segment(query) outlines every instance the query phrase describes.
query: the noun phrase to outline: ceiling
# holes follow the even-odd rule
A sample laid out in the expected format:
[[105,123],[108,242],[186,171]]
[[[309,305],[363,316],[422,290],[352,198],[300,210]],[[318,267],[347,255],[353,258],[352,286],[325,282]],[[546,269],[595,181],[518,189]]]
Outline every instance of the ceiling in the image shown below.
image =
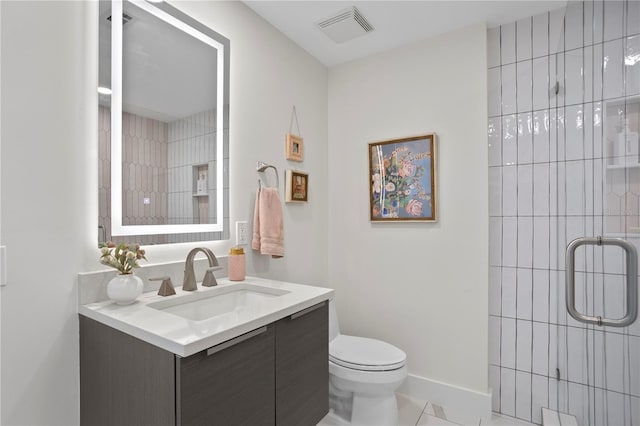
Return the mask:
[[[490,1],[478,0],[472,1],[466,0],[380,1],[244,1],[245,4],[325,65],[329,67],[417,41],[426,39],[478,23],[486,23],[488,27],[493,27],[547,11],[564,7],[568,1],[556,0],[516,0]],[[352,40],[338,44],[325,35],[315,24],[351,6],[356,6],[375,30]]]
[[[164,122],[169,122],[216,108],[217,95],[217,50],[210,45],[158,18],[131,2],[126,2],[123,12],[130,18],[123,26],[122,69],[122,105],[123,111]],[[101,0],[99,10],[99,86],[111,88],[111,2]],[[102,106],[109,106],[111,101],[110,96],[101,95],[98,100]],[[202,34],[204,39],[211,38],[209,34]]]

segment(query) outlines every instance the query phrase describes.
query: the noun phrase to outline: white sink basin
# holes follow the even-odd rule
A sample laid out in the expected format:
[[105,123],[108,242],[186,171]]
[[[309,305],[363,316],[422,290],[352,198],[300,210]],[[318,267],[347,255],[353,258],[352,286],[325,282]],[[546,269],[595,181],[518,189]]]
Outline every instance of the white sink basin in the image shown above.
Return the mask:
[[219,278],[217,287],[198,287],[198,291],[186,292],[177,286],[175,295],[166,297],[158,296],[155,291],[143,294],[136,302],[125,306],[117,305],[108,300],[101,300],[78,306],[80,314],[170,352],[181,357],[187,357],[261,327],[275,322],[333,297],[333,290],[325,288],[248,276],[244,282],[231,281],[226,278]]
[[200,291],[182,297],[150,303],[149,307],[193,321],[201,321],[233,313],[237,313],[247,310],[259,310],[275,298],[289,293],[289,291],[250,284],[244,284],[240,286],[214,288],[210,290]]

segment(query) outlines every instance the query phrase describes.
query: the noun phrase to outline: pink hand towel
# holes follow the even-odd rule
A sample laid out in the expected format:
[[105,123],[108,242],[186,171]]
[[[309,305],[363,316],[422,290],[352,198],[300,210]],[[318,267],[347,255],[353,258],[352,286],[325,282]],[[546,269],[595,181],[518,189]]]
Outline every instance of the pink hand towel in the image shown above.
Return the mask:
[[282,207],[281,202],[277,188],[266,188],[262,187],[257,193],[254,214],[254,220],[252,244],[252,249],[257,250],[262,254],[272,255],[273,258],[279,258],[284,256],[284,241],[283,220]]

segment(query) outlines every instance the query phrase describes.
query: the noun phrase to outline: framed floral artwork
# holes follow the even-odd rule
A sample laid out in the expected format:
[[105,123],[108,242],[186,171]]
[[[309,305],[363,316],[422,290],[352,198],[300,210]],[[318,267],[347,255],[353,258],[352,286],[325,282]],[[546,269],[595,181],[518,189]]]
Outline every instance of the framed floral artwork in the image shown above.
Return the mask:
[[436,138],[435,134],[428,134],[419,136],[369,143],[369,180],[370,202],[370,220],[374,222],[397,221],[436,221]]

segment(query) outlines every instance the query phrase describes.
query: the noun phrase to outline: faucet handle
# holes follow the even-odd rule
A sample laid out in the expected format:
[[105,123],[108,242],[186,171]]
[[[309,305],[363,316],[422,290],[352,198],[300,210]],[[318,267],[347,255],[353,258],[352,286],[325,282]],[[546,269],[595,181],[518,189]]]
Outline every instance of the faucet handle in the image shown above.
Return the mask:
[[215,277],[213,273],[213,271],[219,270],[224,268],[218,266],[217,267],[209,268],[206,272],[204,278],[201,285],[209,287],[216,286],[217,286],[217,282]]
[[162,283],[157,294],[163,296],[175,295],[176,293],[171,280],[172,279],[168,276],[149,278],[149,281],[162,281]]

